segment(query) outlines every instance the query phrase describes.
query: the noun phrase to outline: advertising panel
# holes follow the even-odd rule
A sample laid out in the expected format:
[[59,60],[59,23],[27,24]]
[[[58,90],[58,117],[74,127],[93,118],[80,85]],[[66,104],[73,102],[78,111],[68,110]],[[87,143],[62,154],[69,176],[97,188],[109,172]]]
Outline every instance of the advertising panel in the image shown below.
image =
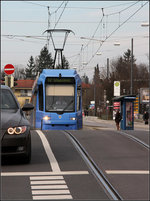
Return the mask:
[[126,102],[126,127],[132,127],[133,123],[132,110],[132,102]]
[[140,101],[141,105],[143,103],[149,103],[149,88],[140,88]]
[[113,121],[115,119],[116,111],[119,110],[120,110],[120,102],[113,102]]

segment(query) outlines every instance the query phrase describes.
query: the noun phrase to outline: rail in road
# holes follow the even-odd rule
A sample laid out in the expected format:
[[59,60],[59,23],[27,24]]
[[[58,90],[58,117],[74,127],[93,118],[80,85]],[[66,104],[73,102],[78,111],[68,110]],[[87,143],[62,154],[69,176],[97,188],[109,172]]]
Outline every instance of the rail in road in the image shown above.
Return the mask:
[[[32,156],[33,160],[30,165],[14,166],[12,162],[12,166],[5,166],[3,171],[1,173],[2,178],[3,176],[2,183],[3,187],[2,190],[2,194],[5,201],[10,199],[17,200],[29,199],[28,195],[32,196],[31,200],[70,200],[74,199],[70,190],[70,188],[66,181],[66,177],[71,177],[75,176],[79,177],[87,176],[89,181],[86,182],[91,184],[91,178],[93,182],[94,181],[92,189],[96,192],[95,189],[99,190],[99,184],[91,174],[88,168],[85,170],[71,170],[67,171],[61,170],[59,163],[56,159],[54,152],[51,147],[47,136],[52,132],[47,130],[47,134],[40,130],[36,130],[32,138],[33,145],[32,147],[36,148],[35,141],[38,141],[40,137],[40,144],[41,142],[43,147],[46,154],[46,158],[48,159],[48,163],[44,161],[45,155],[42,160],[41,163],[44,163],[44,169],[46,168],[47,171],[41,171],[40,159],[39,155],[39,163],[35,170],[34,161],[35,160],[34,155],[38,156],[37,150]],[[98,193],[97,197],[103,195],[103,199],[109,199],[105,192]],[[66,138],[62,131],[56,131],[59,139],[60,133],[62,134],[62,139]],[[39,153],[43,150],[38,146]],[[64,151],[63,156],[64,159],[66,154]],[[78,179],[78,185],[82,182]],[[29,186],[25,185],[26,181]],[[66,143],[65,147],[69,145]],[[61,149],[59,146],[57,149]],[[78,166],[81,166],[80,162]],[[30,182],[28,184],[28,178]],[[38,162],[37,156],[36,161]],[[70,141],[70,146],[72,144]],[[70,153],[70,158],[72,158]],[[16,189],[19,188],[19,191]],[[72,153],[73,155],[76,153]],[[87,192],[84,196],[86,196]],[[40,171],[36,171],[39,170],[40,168]],[[77,186],[73,187],[76,188]],[[83,167],[80,168],[83,169]],[[14,182],[17,181],[17,183]],[[23,189],[20,188],[23,187]],[[88,199],[88,194],[87,197]]]
[[[111,129],[116,130],[115,124],[114,121],[110,120],[103,120],[99,119],[96,117],[84,117],[84,122],[85,127],[90,127],[94,129]],[[124,136],[129,138],[134,141],[140,144],[145,147],[145,148],[150,149],[150,148],[149,144],[146,143],[137,137],[133,135],[132,134],[130,131],[125,130],[121,130],[119,131],[115,131],[118,132],[120,134],[124,135]],[[149,125],[144,125],[144,123],[140,122],[135,122],[135,127],[136,131],[139,129],[145,131],[149,131]],[[127,133],[128,132],[130,133]]]
[[[64,178],[64,176],[69,175],[87,175],[90,173],[87,171],[61,171],[61,170],[53,152],[47,139],[43,132],[40,130],[36,130],[36,132],[40,138],[46,154],[48,158],[49,164],[52,170],[51,172],[47,171],[41,172],[34,172],[29,171],[25,172],[22,171],[18,172],[3,172],[2,171],[1,176],[6,177],[25,177],[25,176],[29,177],[30,182],[30,186],[33,200],[52,200],[73,199],[73,198],[70,191],[68,186]],[[104,191],[107,195],[110,200],[123,200],[122,198],[112,185],[105,176],[102,171],[97,165],[77,139],[70,133],[72,132],[65,131],[61,131],[59,132],[63,132],[72,143],[79,152],[82,157],[88,166],[94,176],[100,185],[101,186],[103,186]]]
[[80,153],[83,158],[90,168],[95,175],[98,181],[102,184],[104,188],[107,192],[109,196],[112,200],[123,200],[121,196],[119,194],[111,184],[100,169],[96,164],[94,161],[84,148],[80,143],[71,133],[71,132],[66,131],[63,133],[67,134],[67,135],[77,149]]
[[[146,190],[140,198],[147,198],[147,186],[146,182],[149,172],[147,169],[147,159],[148,147],[141,145],[138,141],[138,144],[134,141],[127,137],[122,137],[125,135],[118,132],[109,130],[88,130],[84,129],[77,131],[45,131],[37,130],[32,132],[32,157],[31,164],[18,166],[4,166],[3,170],[1,174],[3,183],[2,184],[4,197],[8,199],[20,200],[21,196],[28,196],[26,197],[21,197],[25,199],[42,200],[67,199],[71,200],[76,198],[80,199],[84,198],[84,200],[89,198],[105,200],[122,200],[126,198],[130,198],[134,199],[137,195],[135,194]],[[134,179],[137,187],[139,184],[138,190],[135,190],[134,185]],[[81,188],[82,184],[87,185],[82,192]],[[17,190],[17,186],[19,186],[19,191]],[[146,183],[141,182],[141,185],[139,181],[143,181]],[[25,186],[28,184],[27,190]]]

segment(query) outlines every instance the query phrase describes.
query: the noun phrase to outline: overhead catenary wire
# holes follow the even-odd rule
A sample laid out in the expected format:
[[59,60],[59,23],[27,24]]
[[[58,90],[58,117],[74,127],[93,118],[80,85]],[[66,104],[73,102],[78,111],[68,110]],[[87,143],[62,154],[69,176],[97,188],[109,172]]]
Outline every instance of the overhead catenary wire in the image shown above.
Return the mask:
[[[84,6],[86,7],[80,7],[82,6],[78,7],[80,6],[74,7],[76,6],[71,6],[69,7],[69,6],[66,8],[71,9],[69,8],[73,9],[85,9],[96,10],[103,9],[100,7],[88,7]],[[131,1],[133,2],[128,2],[116,5],[109,6],[103,7],[105,9],[116,7],[123,6],[129,4],[131,4],[136,1]],[[27,3],[34,5],[44,7],[48,7],[46,5],[33,2],[23,0],[22,2]],[[62,6],[51,6],[51,8],[58,8],[56,10],[60,8]]]
[[[6,23],[40,23],[44,24],[42,23],[47,23],[47,21],[33,21],[27,20],[29,21],[23,20],[1,20],[2,24],[3,22]],[[67,24],[65,23],[74,24],[74,23],[81,24],[92,24],[96,23],[96,24],[100,22],[97,21],[62,21],[58,23],[64,24],[62,23]],[[140,21],[140,20],[138,21],[131,21],[126,23],[141,23],[144,21]],[[116,23],[118,24],[118,21],[108,21],[107,24]],[[55,24],[57,22],[51,21],[51,24]],[[122,23],[121,20],[120,23]],[[108,16],[107,14],[106,17]]]
[[54,29],[55,29],[61,18],[65,10],[68,3],[68,0],[65,4],[65,5],[56,23],[55,22]]
[[[121,15],[118,21],[111,21],[110,20],[114,20],[113,19],[112,17],[109,18],[109,21],[104,21],[103,22],[105,25],[106,35],[105,33],[106,39],[109,35],[110,31],[114,31],[111,29],[110,30],[111,25],[109,27],[109,23],[117,23],[119,25],[123,23],[124,22],[122,16],[123,15]],[[55,10],[56,12],[60,11],[61,12],[62,10],[62,4],[64,8],[64,3],[62,2],[61,1],[59,7],[54,7],[57,9],[51,9],[52,7],[50,6],[50,10],[52,15],[52,11]],[[37,38],[33,37],[33,38],[31,36],[30,42],[33,39],[33,41],[38,39],[39,40],[46,40],[45,37],[41,38],[40,36]],[[99,21],[97,22],[77,22],[78,23],[98,23],[95,25],[97,28],[97,24],[100,22]],[[101,36],[97,35],[99,34],[98,30],[93,38],[94,40],[97,36],[97,39]],[[77,23],[75,22],[65,22],[64,22],[64,18],[62,22],[62,19],[58,22],[60,23]],[[89,58],[88,56],[87,61],[92,56],[96,49],[95,48],[91,55],[89,53]],[[105,20],[107,16],[106,7],[104,7],[105,14],[105,18],[102,20]],[[138,23],[142,21],[136,21],[132,22],[127,21],[126,23]],[[56,21],[54,22],[50,21],[52,28],[56,22]],[[130,2],[131,3],[126,3],[126,4],[130,5],[134,3],[132,1],[132,3]],[[116,37],[122,37],[118,34],[120,33],[116,31],[117,34],[119,36]],[[100,17],[96,18],[95,19],[95,20],[99,19],[100,21]],[[47,8],[47,6],[43,6],[44,9]],[[87,36],[88,37],[89,37],[88,32],[86,32]],[[104,42],[108,42],[110,40],[108,39]],[[40,8],[41,5],[39,5],[39,8],[42,10],[42,7]],[[115,12],[119,15],[121,14],[118,12]],[[37,23],[44,23],[42,22],[34,22]],[[44,3],[49,4],[47,3],[43,1],[42,4]],[[126,6],[123,3],[119,5],[123,5]],[[67,9],[70,7],[68,6],[65,8]],[[118,7],[116,6],[110,6],[111,7]],[[98,10],[100,8],[94,8]],[[96,29],[90,29],[93,31]],[[89,48],[88,53],[90,50],[90,45]],[[73,53],[74,55],[76,51],[74,51]],[[58,10],[60,6],[61,9],[59,10]],[[98,46],[93,47],[96,48],[94,47],[98,48]],[[114,9],[117,11],[117,9],[118,8]],[[47,21],[43,22],[46,23],[47,23]],[[107,27],[109,30],[106,30]],[[35,21],[31,21],[32,23]],[[125,16],[127,17],[130,15]],[[71,44],[70,42],[68,45]],[[75,55],[74,56],[73,58],[75,58]],[[30,6],[29,4],[30,8],[32,5]],[[119,10],[121,10],[120,7]],[[109,11],[112,12],[112,10]],[[113,35],[111,36],[112,38],[113,36]],[[78,54],[76,54],[76,55],[80,55]],[[135,0],[134,2],[135,5]],[[77,8],[76,6],[75,9]],[[119,22],[120,19],[120,24]],[[19,36],[14,36],[17,37]],[[41,3],[40,1],[39,3]],[[109,4],[108,6],[109,8]],[[112,14],[111,12],[110,14]],[[69,19],[67,20],[69,21]],[[114,26],[113,28],[115,28]],[[90,35],[92,35],[91,33]],[[34,8],[34,5],[33,6]],[[131,15],[131,12],[130,13]],[[8,42],[8,39],[7,40]],[[81,45],[81,42],[80,43]],[[87,49],[86,50],[87,52]]]
[[99,47],[92,56],[89,60],[86,65],[88,65],[95,56],[96,54],[101,48],[104,42],[113,35],[116,31],[130,19],[138,12],[140,11],[138,10],[140,10],[149,2],[144,3],[146,4],[141,5],[141,7],[139,8],[130,16],[122,23],[113,31],[109,34],[109,36],[104,39],[104,41],[103,40]]
[[24,1],[21,2],[27,3],[38,6],[43,7],[48,7],[46,5],[33,2],[27,1],[22,0]]
[[[105,26],[104,22],[103,25],[102,23],[103,21],[105,16],[106,16],[108,20],[108,16],[119,14],[119,18],[120,18],[120,14],[125,11],[127,10],[136,4],[140,2],[138,1],[135,2],[131,4],[133,5],[128,6],[128,7],[118,11],[119,12],[112,13],[105,15],[104,10],[104,8],[101,8],[102,13],[102,17],[98,24],[98,25],[95,30],[92,36],[93,37],[89,37],[91,38],[83,48],[83,50],[89,45],[94,37],[100,26],[102,24],[102,26]],[[108,27],[106,27],[106,37],[107,39],[107,35]],[[102,40],[100,44],[100,46],[103,44],[104,40]],[[80,52],[79,54],[81,54],[81,49]],[[87,64],[85,66],[89,63],[88,61]],[[120,24],[119,25],[120,27]],[[102,30],[103,32],[103,29]]]
[[119,15],[123,12],[130,8],[140,2],[138,1],[134,3],[126,8],[123,9],[117,12],[116,12],[109,14],[105,14],[108,16],[119,14]]

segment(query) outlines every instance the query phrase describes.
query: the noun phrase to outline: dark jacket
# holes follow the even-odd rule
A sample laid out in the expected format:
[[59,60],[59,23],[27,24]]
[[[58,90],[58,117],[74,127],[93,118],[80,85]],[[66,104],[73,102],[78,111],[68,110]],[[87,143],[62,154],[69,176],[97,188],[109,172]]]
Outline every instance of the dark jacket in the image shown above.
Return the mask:
[[146,111],[143,115],[143,120],[148,120],[149,118],[149,113],[147,112]]
[[121,112],[117,112],[115,116],[115,122],[118,123],[121,121],[122,117],[120,113]]

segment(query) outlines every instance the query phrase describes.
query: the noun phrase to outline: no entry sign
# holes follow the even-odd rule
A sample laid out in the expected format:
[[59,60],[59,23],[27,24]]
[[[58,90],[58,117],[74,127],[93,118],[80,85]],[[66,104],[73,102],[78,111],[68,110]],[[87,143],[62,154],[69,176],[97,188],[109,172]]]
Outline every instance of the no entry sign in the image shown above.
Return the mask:
[[15,69],[13,65],[11,64],[7,64],[4,68],[4,72],[8,75],[10,75],[14,73]]

